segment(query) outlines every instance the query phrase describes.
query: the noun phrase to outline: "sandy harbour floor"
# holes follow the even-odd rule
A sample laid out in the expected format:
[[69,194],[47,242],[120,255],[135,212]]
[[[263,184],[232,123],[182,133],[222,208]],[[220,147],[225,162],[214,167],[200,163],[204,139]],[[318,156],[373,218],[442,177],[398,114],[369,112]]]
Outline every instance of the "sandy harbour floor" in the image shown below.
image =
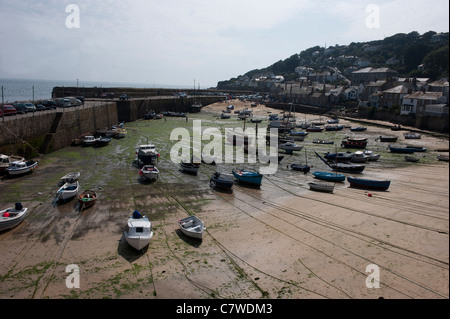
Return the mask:
[[[336,184],[334,194],[311,191],[306,183],[314,180],[312,175],[292,171],[286,166],[294,161],[304,161],[303,152],[294,158],[286,156],[276,174],[264,177],[262,187],[257,189],[235,184],[232,192],[224,192],[209,186],[209,178],[217,167],[203,164],[197,177],[184,174],[166,160],[161,162],[161,178],[151,184],[138,181],[138,169],[129,162],[132,151],[116,140],[106,147],[114,148],[114,156],[108,157],[106,150],[72,147],[42,156],[37,171],[22,177],[0,179],[0,208],[4,209],[19,201],[30,210],[27,217],[16,229],[0,232],[0,298],[53,298],[132,298],[161,299],[183,298],[304,299],[359,299],[394,298],[445,299],[449,297],[449,163],[436,160],[436,148],[449,148],[448,139],[424,135],[422,139],[409,142],[429,148],[420,163],[404,163],[403,154],[390,155],[389,161],[368,164],[362,175],[367,178],[392,180],[388,191],[368,191],[349,187],[348,182]],[[61,204],[53,201],[59,177],[71,171],[80,171],[82,189],[96,187],[101,195],[95,206],[79,212],[76,200]],[[151,219],[155,234],[148,248],[138,252],[129,247],[123,236],[125,221],[135,208],[143,212]],[[177,220],[194,213],[204,221],[207,229],[202,242],[187,238],[178,229]],[[67,265],[77,265],[80,271],[80,288],[66,286]],[[128,135],[124,140],[138,138],[140,127],[164,121],[141,121],[126,124]],[[219,122],[217,116],[227,104],[218,103],[203,108],[201,115]],[[367,130],[372,142],[377,135],[403,135],[383,128],[372,126]],[[379,288],[368,287],[366,281],[376,274],[379,270]],[[254,108],[254,116],[266,116],[269,109],[261,105]],[[311,159],[315,170],[327,170],[322,164]],[[243,102],[232,101],[238,110],[244,108]],[[311,136],[302,143],[312,149]],[[96,150],[104,157],[88,157]],[[175,121],[180,119],[168,118],[166,124]],[[189,121],[196,118],[197,114],[190,114]],[[402,165],[395,166],[395,161],[402,161]],[[307,119],[318,118],[309,114]]]

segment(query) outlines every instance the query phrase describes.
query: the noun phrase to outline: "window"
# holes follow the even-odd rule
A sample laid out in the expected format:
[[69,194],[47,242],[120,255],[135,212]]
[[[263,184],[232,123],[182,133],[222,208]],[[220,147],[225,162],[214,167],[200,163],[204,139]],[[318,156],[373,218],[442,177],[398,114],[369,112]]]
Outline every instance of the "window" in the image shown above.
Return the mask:
[[136,227],[136,233],[143,233],[144,232],[144,228],[142,227]]

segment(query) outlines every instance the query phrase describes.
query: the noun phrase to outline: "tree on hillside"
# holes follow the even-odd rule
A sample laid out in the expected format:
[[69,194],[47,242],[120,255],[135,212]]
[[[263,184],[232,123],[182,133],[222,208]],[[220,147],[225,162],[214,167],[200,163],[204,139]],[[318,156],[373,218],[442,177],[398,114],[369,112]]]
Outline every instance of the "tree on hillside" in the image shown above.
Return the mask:
[[449,45],[433,51],[427,54],[423,60],[424,67],[430,77],[436,79],[449,76]]

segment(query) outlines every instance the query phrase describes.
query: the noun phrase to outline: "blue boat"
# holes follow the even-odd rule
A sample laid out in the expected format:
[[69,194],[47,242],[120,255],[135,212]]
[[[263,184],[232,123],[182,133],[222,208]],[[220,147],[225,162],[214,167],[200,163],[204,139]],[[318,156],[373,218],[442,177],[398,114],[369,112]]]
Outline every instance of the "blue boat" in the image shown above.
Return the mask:
[[212,176],[210,180],[210,184],[211,183],[218,188],[225,189],[231,189],[234,183],[234,181],[233,176],[229,175],[225,175],[218,172],[215,172]]
[[232,170],[232,173],[235,178],[240,182],[260,186],[262,182],[262,179],[263,175],[254,171],[252,171],[244,169],[235,169],[237,170]]
[[351,187],[366,189],[382,190],[384,191],[388,189],[390,185],[391,181],[387,180],[376,180],[366,179],[351,177],[347,177],[347,181],[349,182]]
[[328,181],[339,182],[344,182],[346,177],[344,175],[331,172],[323,172],[317,171],[312,173],[315,177],[315,178]]

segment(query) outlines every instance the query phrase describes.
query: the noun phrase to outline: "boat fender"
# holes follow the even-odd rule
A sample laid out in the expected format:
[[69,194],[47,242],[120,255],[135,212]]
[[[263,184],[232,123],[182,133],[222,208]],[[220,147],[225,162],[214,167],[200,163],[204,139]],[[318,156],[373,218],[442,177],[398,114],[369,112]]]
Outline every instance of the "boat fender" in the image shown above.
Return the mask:
[[3,217],[10,217],[10,214],[7,212],[6,211],[3,215]]
[[372,197],[372,193],[368,193],[368,197]]

